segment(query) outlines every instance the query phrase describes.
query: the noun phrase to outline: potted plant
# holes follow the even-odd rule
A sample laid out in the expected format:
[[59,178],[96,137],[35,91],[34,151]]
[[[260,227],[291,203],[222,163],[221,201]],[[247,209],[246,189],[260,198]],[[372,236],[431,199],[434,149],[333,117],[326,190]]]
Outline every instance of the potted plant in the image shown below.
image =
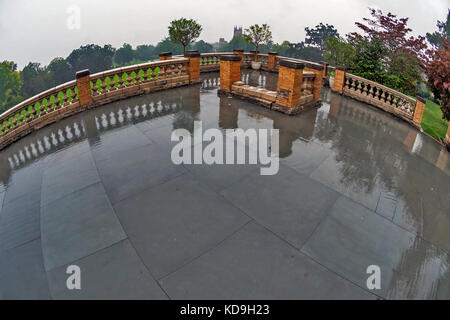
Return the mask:
[[329,87],[332,88],[334,87],[334,82],[335,76],[334,78],[335,74],[333,70],[330,74],[329,81]]
[[258,58],[258,51],[259,45],[263,43],[267,44],[271,41],[272,37],[272,32],[271,34],[270,28],[266,23],[261,26],[257,25],[259,24],[255,24],[244,30],[244,37],[245,41],[255,46],[256,54],[255,60],[252,63],[252,69],[257,70],[261,69],[261,63]]

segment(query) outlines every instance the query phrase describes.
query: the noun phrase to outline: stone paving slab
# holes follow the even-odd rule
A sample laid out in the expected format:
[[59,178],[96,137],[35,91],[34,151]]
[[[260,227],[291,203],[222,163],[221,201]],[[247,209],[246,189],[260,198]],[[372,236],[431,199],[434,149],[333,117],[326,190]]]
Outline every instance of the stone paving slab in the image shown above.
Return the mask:
[[172,299],[322,299],[375,299],[375,296],[334,274],[301,254],[285,242],[254,222],[250,223],[220,245],[184,267],[160,281],[162,286]]
[[18,198],[14,201],[4,204],[2,209],[0,202],[1,213],[0,214],[0,252],[7,249],[16,247],[23,244],[40,237],[40,196],[41,198],[40,187],[37,191],[33,191]]
[[104,185],[110,200],[114,204],[128,197],[172,179],[188,171],[182,166],[173,164],[169,153],[163,151],[155,144],[151,145],[147,145],[137,148],[131,152],[126,152],[103,161],[98,161],[97,166],[101,179]]
[[67,290],[66,281],[69,275],[66,272],[68,265],[51,270],[48,274],[50,288],[53,299],[166,299],[168,298],[149,273],[128,240],[125,240],[120,242],[73,263],[80,267],[81,275],[81,290]]
[[312,142],[308,142],[298,139],[293,143],[292,154],[285,158],[281,159],[281,163],[282,163],[294,169],[300,173],[306,175],[310,174],[324,161],[332,154],[328,149],[324,147],[319,144]]
[[244,224],[250,220],[247,216],[218,195],[197,181],[189,172],[168,182],[142,192],[136,196],[125,199],[114,206],[117,214],[130,240],[140,256],[155,278],[160,278],[176,270],[193,259],[214,247]]
[[374,211],[375,212],[382,189],[379,183],[375,172],[370,173],[365,177],[351,177],[352,179],[346,180],[346,174],[347,168],[345,168],[342,162],[336,160],[335,155],[331,155],[311,173],[310,177],[315,180],[327,186],[348,197]]
[[42,259],[41,243],[38,239],[21,246],[0,253],[0,299],[49,299],[51,298],[48,286],[47,279]]
[[84,257],[120,241],[127,238],[114,212],[101,183],[97,183],[80,190],[41,207],[41,223],[42,245],[45,267],[47,271]]
[[90,152],[82,154],[71,161],[67,162],[64,161],[56,163],[46,169],[43,175],[42,187],[41,206],[43,206],[62,198],[76,191],[98,182],[100,182],[100,179],[96,165]]
[[399,227],[391,222],[345,197],[340,197],[333,207],[330,215],[326,217],[301,250],[316,261],[362,287],[366,287],[366,281],[369,276],[366,271],[368,266],[375,265],[379,266],[381,270],[381,289],[376,293],[386,298],[392,288],[397,288],[401,287],[394,276],[394,271],[401,275],[405,275],[414,279],[421,279],[423,283],[416,283],[417,286],[427,286],[430,290],[434,290],[442,279],[450,280],[450,274],[445,273],[450,266],[450,261],[446,253],[411,233]]
[[225,198],[245,212],[251,217],[299,249],[302,246],[329,211],[340,194],[309,178],[298,173],[294,170],[282,165],[277,175],[271,176],[261,176],[258,172],[221,192]]

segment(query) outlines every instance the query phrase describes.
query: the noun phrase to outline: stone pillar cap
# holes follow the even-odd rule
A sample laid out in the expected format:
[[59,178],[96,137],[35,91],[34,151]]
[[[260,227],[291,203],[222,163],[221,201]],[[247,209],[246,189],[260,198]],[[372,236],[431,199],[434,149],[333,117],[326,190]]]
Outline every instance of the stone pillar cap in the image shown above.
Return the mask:
[[295,69],[304,69],[305,65],[303,63],[294,61],[286,60],[280,60],[279,65],[285,67]]
[[233,51],[240,52],[244,52],[244,50],[242,49],[233,49]]
[[183,55],[186,57],[199,57],[200,55],[200,53],[196,50],[189,50]]
[[90,75],[90,71],[89,69],[86,69],[76,72],[76,79]]
[[343,71],[347,71],[347,68],[345,67],[340,66],[336,66],[336,69],[339,70]]
[[278,52],[270,52],[267,54],[272,55],[278,55]]
[[417,100],[423,103],[426,103],[426,100],[423,98],[419,96],[416,96]]
[[254,52],[259,53],[259,49],[258,51],[256,50],[252,50],[249,52],[254,53],[256,53]]
[[224,55],[220,57],[220,60],[223,61],[241,61],[241,59],[242,59],[240,55],[232,54],[234,55]]
[[163,52],[159,54],[160,58],[162,56],[172,56],[172,53],[170,52]]

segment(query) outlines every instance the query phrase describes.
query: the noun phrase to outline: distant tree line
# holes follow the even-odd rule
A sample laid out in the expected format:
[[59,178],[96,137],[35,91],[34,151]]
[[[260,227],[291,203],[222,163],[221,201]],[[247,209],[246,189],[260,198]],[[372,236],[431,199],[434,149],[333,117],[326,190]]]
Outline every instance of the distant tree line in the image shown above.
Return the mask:
[[[147,44],[139,45],[135,48],[126,43],[121,47],[117,49],[109,45],[100,46],[95,44],[88,44],[74,50],[65,58],[60,57],[54,58],[46,67],[36,62],[30,62],[24,67],[22,71],[18,71],[16,63],[9,61],[4,61],[0,63],[0,113],[5,111],[18,103],[43,91],[68,81],[73,80],[77,71],[87,69],[94,73],[117,67],[140,63],[158,59],[159,53],[171,51],[174,55],[183,54],[183,49],[182,45],[174,43],[168,38],[164,38],[156,46]],[[201,40],[187,47],[187,49],[196,50],[203,53],[213,51],[212,45]]]

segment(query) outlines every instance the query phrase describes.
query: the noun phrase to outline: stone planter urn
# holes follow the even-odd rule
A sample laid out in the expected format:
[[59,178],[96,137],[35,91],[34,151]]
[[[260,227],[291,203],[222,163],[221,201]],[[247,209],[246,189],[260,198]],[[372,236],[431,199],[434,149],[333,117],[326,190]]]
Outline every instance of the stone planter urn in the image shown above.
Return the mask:
[[329,79],[329,87],[332,88],[334,87],[334,80],[335,80],[334,76],[330,76]]
[[261,68],[262,62],[258,61],[260,62],[252,61],[251,64],[252,69],[255,70],[259,70]]

